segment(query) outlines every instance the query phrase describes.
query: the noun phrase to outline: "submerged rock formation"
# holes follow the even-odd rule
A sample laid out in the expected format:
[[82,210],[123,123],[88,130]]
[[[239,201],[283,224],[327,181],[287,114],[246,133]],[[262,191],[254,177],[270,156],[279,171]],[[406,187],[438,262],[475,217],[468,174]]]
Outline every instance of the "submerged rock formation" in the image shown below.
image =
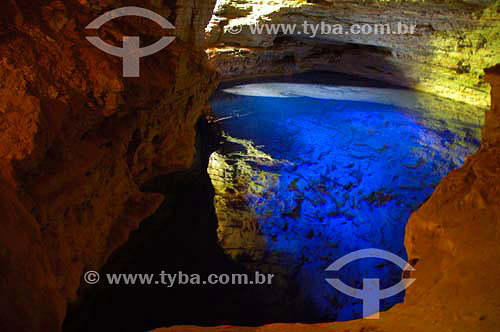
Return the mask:
[[430,199],[410,217],[405,236],[405,243],[409,259],[417,270],[410,275],[418,280],[407,291],[405,302],[380,315],[380,320],[362,320],[340,323],[331,323],[310,325],[302,324],[276,324],[253,328],[222,327],[200,328],[186,326],[154,330],[158,332],[182,331],[187,332],[203,331],[290,332],[315,331],[319,332],[362,331],[394,332],[399,331],[454,331],[483,331],[488,332],[500,330],[500,323],[497,318],[500,314],[498,280],[500,273],[498,244],[500,237],[498,230],[500,199],[500,141],[498,136],[500,119],[500,65],[486,71],[486,78],[492,85],[492,108],[487,114],[482,146],[476,154],[468,159],[463,167],[453,172],[440,183]]
[[[213,94],[212,107],[226,136],[224,142],[211,157],[208,169],[216,194],[214,203],[219,222],[219,239],[221,247],[236,261],[251,270],[275,273],[274,283],[282,290],[280,295],[273,293],[274,303],[269,310],[279,307],[289,314],[287,318],[273,321],[320,322],[353,320],[362,316],[360,301],[337,291],[324,280],[329,276],[325,270],[331,263],[349,253],[366,248],[380,248],[406,259],[406,253],[403,243],[406,224],[410,215],[428,199],[441,179],[462,165],[479,147],[481,130],[474,117],[466,117],[475,108],[451,100],[400,89],[362,87],[363,81],[355,87],[340,88],[341,76],[333,74],[329,79],[335,86],[317,83],[317,72],[290,77],[290,83],[250,83],[221,88]],[[396,265],[360,260],[341,270],[342,281],[354,286],[369,275],[381,279],[381,289],[400,281],[401,271]],[[382,311],[404,300],[404,294],[381,301]],[[293,83],[294,79],[305,80],[310,84]],[[386,103],[374,104],[385,95]],[[389,96],[400,103],[391,104]],[[461,114],[460,121],[456,121],[456,114]]]
[[[134,1],[135,5],[148,8],[161,14],[176,26],[176,40],[159,54],[141,59],[141,78],[126,79],[122,78],[122,59],[103,52],[85,41],[85,26],[106,11],[129,5],[130,1],[64,0],[44,1],[17,0],[1,2],[0,33],[0,138],[1,188],[0,211],[3,228],[0,234],[0,331],[58,331],[64,318],[67,304],[76,300],[83,273],[88,270],[98,270],[112,252],[126,241],[131,230],[155,211],[165,198],[161,194],[141,192],[141,184],[155,177],[190,167],[194,159],[195,123],[207,106],[207,100],[217,80],[214,72],[207,69],[206,56],[203,52],[203,30],[212,13],[214,1]],[[155,22],[137,18],[124,18],[108,23],[102,28],[101,37],[111,44],[121,45],[123,36],[140,35],[149,45],[166,34]]]
[[[488,105],[489,88],[484,79],[483,69],[500,62],[500,3],[492,1],[371,1],[349,0],[300,1],[294,0],[264,1],[247,0],[237,1],[219,0],[218,5],[207,31],[209,47],[208,52],[212,62],[225,78],[298,72],[312,69],[327,70],[376,79],[428,92],[483,107]],[[341,25],[346,32],[352,24],[389,24],[396,29],[398,22],[408,25],[415,25],[415,34],[336,34],[309,29],[305,34],[303,23],[320,27],[323,22],[330,26]],[[288,33],[283,33],[283,25],[278,32],[251,33],[251,27],[265,24],[288,25]]]

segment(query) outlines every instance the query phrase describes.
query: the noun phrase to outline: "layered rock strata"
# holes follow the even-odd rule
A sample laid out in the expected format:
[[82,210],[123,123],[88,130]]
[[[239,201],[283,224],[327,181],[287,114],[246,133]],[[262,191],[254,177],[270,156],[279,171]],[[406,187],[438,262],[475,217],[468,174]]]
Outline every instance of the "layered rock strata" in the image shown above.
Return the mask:
[[[333,71],[366,77],[416,89],[487,108],[489,87],[485,81],[483,69],[500,62],[500,23],[499,4],[491,1],[472,2],[412,1],[397,2],[387,1],[289,1],[232,1],[220,0],[207,31],[208,53],[214,66],[228,79],[245,76],[292,73],[313,69]],[[390,24],[393,29],[390,34],[373,33],[367,34],[344,33],[354,24]],[[255,25],[262,26],[266,24],[285,25],[294,30],[284,33],[281,26],[278,31],[251,33]],[[391,34],[399,23],[415,27],[415,34]],[[321,30],[321,24],[344,27],[341,34],[328,33],[328,29]],[[302,24],[306,23],[320,28],[315,34],[311,27],[305,32]]]

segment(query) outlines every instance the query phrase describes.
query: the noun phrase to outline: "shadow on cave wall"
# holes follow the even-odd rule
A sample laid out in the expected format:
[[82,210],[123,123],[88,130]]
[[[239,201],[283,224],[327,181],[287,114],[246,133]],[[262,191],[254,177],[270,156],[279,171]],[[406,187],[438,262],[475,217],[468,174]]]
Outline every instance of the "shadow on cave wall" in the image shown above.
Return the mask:
[[[159,274],[163,271],[168,274],[177,274],[180,270],[185,274],[199,274],[204,281],[210,273],[220,274],[245,273],[252,279],[254,274],[229,259],[217,244],[217,219],[213,205],[214,191],[206,170],[209,156],[217,142],[217,133],[209,133],[210,129],[205,119],[198,122],[198,149],[199,157],[195,166],[189,171],[159,178],[145,186],[144,190],[164,193],[167,199],[156,213],[141,224],[140,229],[132,233],[128,242],[111,257],[100,273],[104,279],[104,273]],[[157,327],[178,324],[213,325],[226,324],[257,325],[276,320],[287,321],[291,318],[282,314],[268,311],[269,294],[273,292],[272,286],[204,285],[179,285],[170,288],[165,285],[108,285],[101,281],[98,285],[83,293],[79,302],[70,307],[63,327],[64,331],[146,331]],[[200,137],[209,138],[213,141],[208,142]]]

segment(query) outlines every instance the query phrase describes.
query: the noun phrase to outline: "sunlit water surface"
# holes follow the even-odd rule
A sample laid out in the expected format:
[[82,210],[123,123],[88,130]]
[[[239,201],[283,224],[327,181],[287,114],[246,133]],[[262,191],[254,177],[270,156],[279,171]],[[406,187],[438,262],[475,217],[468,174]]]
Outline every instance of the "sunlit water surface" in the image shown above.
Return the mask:
[[[410,215],[426,201],[442,178],[461,165],[479,146],[480,124],[466,107],[403,90],[341,87],[301,84],[261,83],[227,88],[217,94],[213,101],[213,110],[228,140],[212,157],[209,169],[217,193],[216,206],[220,224],[219,231],[220,243],[230,255],[250,267],[278,273],[300,319],[309,321],[348,320],[361,318],[362,302],[339,292],[324,280],[328,277],[338,277],[351,287],[362,288],[363,278],[380,278],[381,289],[394,285],[401,279],[401,269],[389,262],[378,259],[365,259],[352,262],[337,273],[323,271],[327,266],[345,254],[364,248],[382,248],[407,259],[403,242],[406,223]],[[385,310],[404,299],[402,293],[381,301],[381,309]],[[243,203],[244,207],[227,207],[236,194]],[[256,224],[254,229],[248,229],[248,221],[241,220],[250,214]],[[223,209],[246,210],[244,214],[230,213]],[[239,192],[234,183],[243,183]],[[233,185],[223,182],[232,181]]]

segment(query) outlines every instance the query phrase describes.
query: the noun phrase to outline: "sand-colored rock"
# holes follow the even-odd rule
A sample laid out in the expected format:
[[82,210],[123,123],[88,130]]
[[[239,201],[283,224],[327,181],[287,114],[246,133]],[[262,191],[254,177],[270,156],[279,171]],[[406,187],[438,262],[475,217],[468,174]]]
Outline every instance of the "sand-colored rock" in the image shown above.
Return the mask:
[[[486,108],[489,102],[489,86],[484,80],[483,69],[500,62],[500,24],[499,3],[494,4],[490,1],[480,2],[405,1],[401,2],[344,0],[340,1],[259,1],[247,0],[247,4],[253,8],[253,12],[246,16],[237,18],[214,16],[208,30],[209,55],[214,66],[219,69],[223,77],[228,79],[245,76],[295,73],[312,69],[333,71],[370,78],[412,88]],[[390,24],[394,27],[400,22],[408,26],[415,25],[415,34],[345,34],[317,33],[313,36],[312,29],[306,36],[303,23],[320,26],[323,22],[331,26],[342,25],[347,32],[353,24]],[[294,28],[294,33],[268,33],[252,34],[250,26],[267,24],[285,24]]]

